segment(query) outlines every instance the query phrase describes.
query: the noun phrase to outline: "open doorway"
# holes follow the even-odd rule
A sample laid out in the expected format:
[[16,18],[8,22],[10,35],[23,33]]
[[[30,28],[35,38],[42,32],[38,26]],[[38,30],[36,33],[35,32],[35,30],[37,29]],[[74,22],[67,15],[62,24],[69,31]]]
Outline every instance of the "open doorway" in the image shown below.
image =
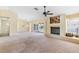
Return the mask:
[[0,37],[7,36],[9,36],[9,28],[10,30],[9,26],[9,22],[7,17],[0,17]]

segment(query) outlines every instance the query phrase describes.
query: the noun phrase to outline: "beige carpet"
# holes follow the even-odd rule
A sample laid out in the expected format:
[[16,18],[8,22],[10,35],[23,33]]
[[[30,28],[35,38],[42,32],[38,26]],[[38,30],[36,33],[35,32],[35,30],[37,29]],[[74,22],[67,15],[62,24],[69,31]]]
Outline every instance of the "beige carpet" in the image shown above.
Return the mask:
[[79,44],[77,44],[65,41],[57,39],[52,38],[48,38],[43,35],[44,34],[34,33],[28,33],[24,32],[26,33],[17,33],[12,36],[8,37],[1,37],[0,40],[0,52],[4,52],[9,53],[9,52],[16,53],[46,53],[59,52],[57,53],[62,52],[60,53],[65,52],[67,52],[65,53],[70,52],[79,52]]

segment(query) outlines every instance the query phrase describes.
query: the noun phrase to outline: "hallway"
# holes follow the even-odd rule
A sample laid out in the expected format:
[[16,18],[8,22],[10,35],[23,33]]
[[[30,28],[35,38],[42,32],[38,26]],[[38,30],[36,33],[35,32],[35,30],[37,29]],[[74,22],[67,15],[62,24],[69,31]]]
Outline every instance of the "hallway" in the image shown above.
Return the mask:
[[55,53],[59,52],[57,53],[61,52],[59,53],[64,52],[79,52],[79,44],[71,43],[72,42],[67,42],[62,40],[54,39],[55,38],[51,39],[53,38],[48,38],[43,35],[42,35],[38,33],[33,33],[25,32],[23,33],[19,33],[12,35],[14,36],[6,37],[1,37],[0,40],[0,52],[9,52],[13,53],[11,52],[16,53],[47,53],[51,52],[49,53],[55,52],[53,53],[57,52]]

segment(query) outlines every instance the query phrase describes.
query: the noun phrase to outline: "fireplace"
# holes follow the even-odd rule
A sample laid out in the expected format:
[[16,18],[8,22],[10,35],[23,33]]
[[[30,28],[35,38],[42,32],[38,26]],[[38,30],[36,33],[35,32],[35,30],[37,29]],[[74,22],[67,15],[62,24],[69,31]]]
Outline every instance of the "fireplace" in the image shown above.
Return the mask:
[[60,27],[51,27],[50,30],[51,30],[51,34],[60,35]]

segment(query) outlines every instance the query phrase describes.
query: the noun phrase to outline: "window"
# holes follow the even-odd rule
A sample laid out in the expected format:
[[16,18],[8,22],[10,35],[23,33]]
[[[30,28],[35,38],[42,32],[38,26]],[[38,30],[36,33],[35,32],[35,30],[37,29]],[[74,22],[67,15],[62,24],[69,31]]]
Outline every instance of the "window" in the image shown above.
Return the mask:
[[79,19],[73,19],[71,20],[67,20],[67,32],[75,34],[78,34],[79,32]]

